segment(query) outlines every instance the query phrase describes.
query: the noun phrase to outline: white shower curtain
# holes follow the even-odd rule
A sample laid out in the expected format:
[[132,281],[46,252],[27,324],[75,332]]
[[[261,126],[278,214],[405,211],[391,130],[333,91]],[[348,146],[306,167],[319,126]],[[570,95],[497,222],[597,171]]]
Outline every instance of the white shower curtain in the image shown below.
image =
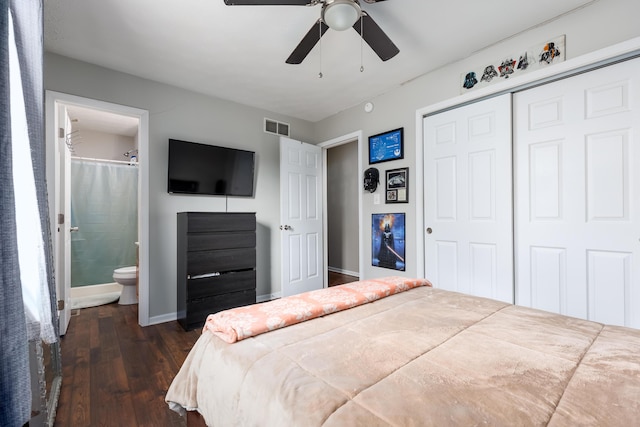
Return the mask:
[[72,159],[71,166],[71,227],[78,227],[78,231],[72,233],[71,252],[71,287],[108,283],[113,282],[113,269],[136,264],[137,219],[138,196],[137,191],[138,167],[133,165],[108,163],[96,161]]

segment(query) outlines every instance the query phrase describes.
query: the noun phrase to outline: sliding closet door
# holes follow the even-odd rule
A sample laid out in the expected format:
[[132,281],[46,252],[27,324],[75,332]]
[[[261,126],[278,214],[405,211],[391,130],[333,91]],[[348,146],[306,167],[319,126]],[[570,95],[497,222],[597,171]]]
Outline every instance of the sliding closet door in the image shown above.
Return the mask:
[[497,97],[424,118],[425,183],[425,263],[426,275],[436,287],[505,301],[513,303],[512,157],[511,142],[511,94]]
[[640,60],[636,59],[519,93],[514,98],[515,205],[516,281],[516,303],[528,306],[611,324],[640,327],[640,192]]

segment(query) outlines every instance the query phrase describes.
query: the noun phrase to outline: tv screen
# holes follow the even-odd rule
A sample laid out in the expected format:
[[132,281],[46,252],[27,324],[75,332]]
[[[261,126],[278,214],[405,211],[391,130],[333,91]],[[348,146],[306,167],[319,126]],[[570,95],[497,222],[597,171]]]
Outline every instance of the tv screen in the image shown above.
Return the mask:
[[169,139],[168,164],[168,193],[176,193],[210,195],[241,196],[249,197],[253,196],[255,152],[171,139]]

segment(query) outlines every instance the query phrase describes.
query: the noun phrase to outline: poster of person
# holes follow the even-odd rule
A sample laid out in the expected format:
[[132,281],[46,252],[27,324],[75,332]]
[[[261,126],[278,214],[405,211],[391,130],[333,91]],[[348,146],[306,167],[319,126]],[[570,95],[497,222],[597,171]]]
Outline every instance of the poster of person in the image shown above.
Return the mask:
[[386,214],[372,214],[372,265],[379,267],[402,271],[405,271],[405,213],[388,213]]

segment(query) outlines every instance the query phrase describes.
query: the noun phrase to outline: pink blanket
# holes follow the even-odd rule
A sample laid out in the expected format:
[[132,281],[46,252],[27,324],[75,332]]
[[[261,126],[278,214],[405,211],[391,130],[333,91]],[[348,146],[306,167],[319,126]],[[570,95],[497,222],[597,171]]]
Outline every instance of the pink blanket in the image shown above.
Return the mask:
[[427,279],[414,279],[394,276],[378,279],[366,280],[300,294],[263,303],[222,311],[208,316],[203,331],[208,330],[227,342],[231,343],[277,329],[374,301],[384,297],[422,286],[432,286]]

